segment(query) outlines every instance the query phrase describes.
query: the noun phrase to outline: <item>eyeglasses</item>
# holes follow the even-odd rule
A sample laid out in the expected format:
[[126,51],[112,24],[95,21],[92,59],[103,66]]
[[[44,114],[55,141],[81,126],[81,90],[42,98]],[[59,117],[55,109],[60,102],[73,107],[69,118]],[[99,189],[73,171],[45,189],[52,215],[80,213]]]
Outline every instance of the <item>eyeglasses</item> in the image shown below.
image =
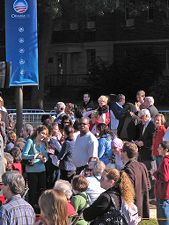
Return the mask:
[[70,124],[70,122],[62,122],[65,124]]

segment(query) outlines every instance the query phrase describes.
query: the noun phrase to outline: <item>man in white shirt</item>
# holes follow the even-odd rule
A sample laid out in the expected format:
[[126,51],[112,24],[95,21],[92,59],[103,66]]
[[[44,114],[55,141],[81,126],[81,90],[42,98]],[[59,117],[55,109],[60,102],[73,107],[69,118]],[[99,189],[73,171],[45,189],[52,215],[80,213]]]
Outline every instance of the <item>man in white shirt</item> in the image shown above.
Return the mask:
[[98,141],[96,137],[89,131],[89,119],[90,118],[82,117],[80,121],[80,133],[77,137],[76,141],[75,142],[74,149],[72,157],[73,159],[73,163],[75,164],[76,168],[76,173],[78,174],[84,169],[87,164],[90,157],[98,157]]

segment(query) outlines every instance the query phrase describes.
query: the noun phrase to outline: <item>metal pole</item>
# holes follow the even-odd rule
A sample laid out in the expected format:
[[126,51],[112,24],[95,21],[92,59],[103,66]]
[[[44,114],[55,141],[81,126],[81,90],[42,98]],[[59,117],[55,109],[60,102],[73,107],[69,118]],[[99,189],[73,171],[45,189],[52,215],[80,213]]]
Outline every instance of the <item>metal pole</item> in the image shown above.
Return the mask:
[[23,124],[23,118],[22,114],[23,108],[23,88],[21,87],[16,87],[16,132],[17,136],[20,136],[21,131]]

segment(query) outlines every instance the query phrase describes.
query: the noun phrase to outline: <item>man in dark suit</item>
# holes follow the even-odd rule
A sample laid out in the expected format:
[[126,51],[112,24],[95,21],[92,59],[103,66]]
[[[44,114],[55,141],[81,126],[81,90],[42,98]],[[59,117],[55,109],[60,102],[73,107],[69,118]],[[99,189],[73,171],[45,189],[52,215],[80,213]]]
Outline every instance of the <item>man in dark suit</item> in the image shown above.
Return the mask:
[[123,170],[127,173],[131,180],[133,184],[135,191],[135,204],[137,205],[138,211],[138,215],[142,217],[143,218],[149,218],[149,191],[151,187],[148,172],[146,167],[144,164],[137,161],[138,152],[138,148],[136,144],[131,142],[125,142],[122,149],[121,157],[124,164],[124,166]]
[[148,172],[149,172],[149,176],[151,183],[152,188],[150,192],[151,199],[152,198],[154,198],[154,193],[153,189],[154,183],[152,179],[152,172],[151,174],[152,166],[152,141],[153,135],[155,131],[155,125],[151,119],[150,111],[147,109],[143,109],[141,110],[140,110],[138,115],[141,121],[140,134],[139,140],[135,142],[139,148],[139,154],[138,161],[143,162],[147,168]]
[[155,125],[151,119],[151,117],[150,113],[148,109],[143,109],[141,110],[140,110],[138,115],[141,121],[140,131],[139,140],[135,142],[139,148],[139,161],[143,162],[146,166],[149,171],[151,170],[152,152],[152,148],[151,150],[152,145],[152,141],[153,135],[155,131]]

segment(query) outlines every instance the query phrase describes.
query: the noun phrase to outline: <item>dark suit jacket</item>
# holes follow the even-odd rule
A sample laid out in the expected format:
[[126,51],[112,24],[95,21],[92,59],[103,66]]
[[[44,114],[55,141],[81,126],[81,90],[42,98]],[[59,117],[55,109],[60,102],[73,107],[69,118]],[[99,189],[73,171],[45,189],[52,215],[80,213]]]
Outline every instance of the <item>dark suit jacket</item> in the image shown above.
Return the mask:
[[139,140],[144,142],[144,146],[140,148],[139,153],[139,159],[142,161],[147,161],[152,160],[152,148],[151,150],[152,145],[152,141],[153,135],[155,131],[155,125],[152,120],[151,120],[148,125],[145,129],[144,133],[142,133],[143,131],[143,127],[144,127],[142,124],[140,131],[140,136]]
[[135,191],[135,203],[138,209],[138,215],[144,218],[149,218],[149,191],[151,187],[150,181],[149,179],[148,172],[144,164],[139,162],[136,160],[129,160],[126,164],[123,170],[128,174],[133,184]]

